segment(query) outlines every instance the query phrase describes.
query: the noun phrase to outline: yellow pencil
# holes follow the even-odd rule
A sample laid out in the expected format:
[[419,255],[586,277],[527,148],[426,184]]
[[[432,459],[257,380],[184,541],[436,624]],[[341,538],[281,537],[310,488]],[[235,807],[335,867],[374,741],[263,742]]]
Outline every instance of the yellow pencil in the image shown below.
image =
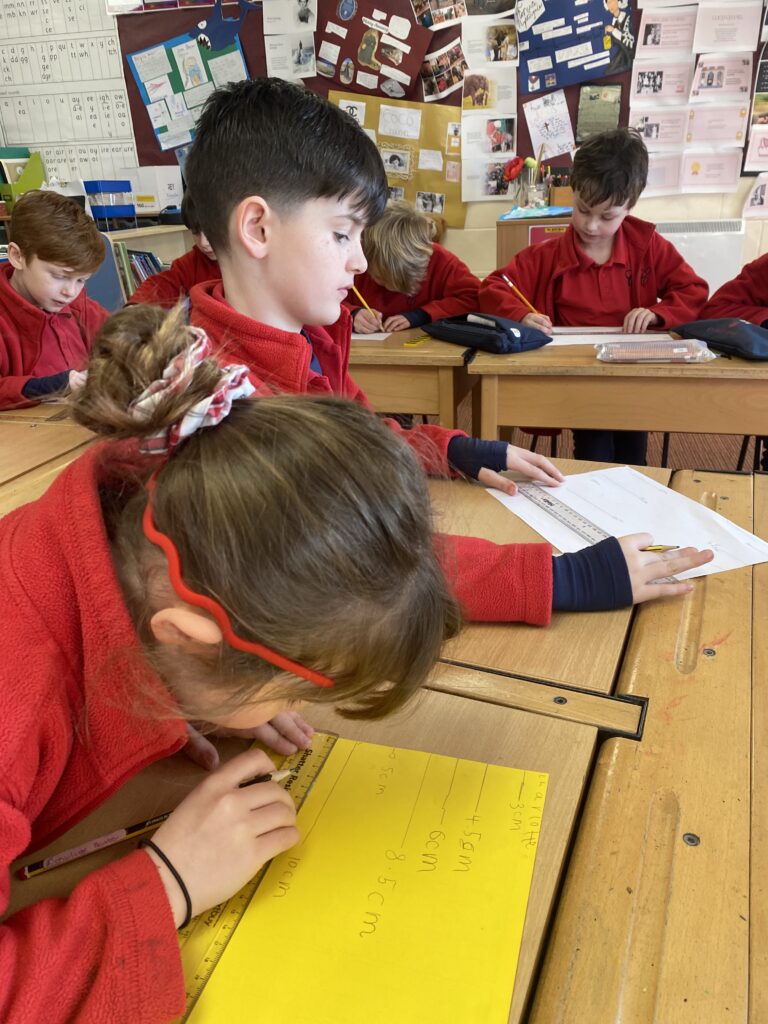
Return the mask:
[[380,315],[376,314],[371,308],[356,287],[352,284],[352,290],[357,298],[365,309],[379,322],[379,326],[383,327]]
[[503,273],[500,275],[510,288],[530,310],[533,314],[540,315],[538,311],[525,296],[507,276]]
[[679,545],[666,545],[656,544],[654,545],[650,545],[641,549],[642,551],[649,552],[665,552],[679,549]]

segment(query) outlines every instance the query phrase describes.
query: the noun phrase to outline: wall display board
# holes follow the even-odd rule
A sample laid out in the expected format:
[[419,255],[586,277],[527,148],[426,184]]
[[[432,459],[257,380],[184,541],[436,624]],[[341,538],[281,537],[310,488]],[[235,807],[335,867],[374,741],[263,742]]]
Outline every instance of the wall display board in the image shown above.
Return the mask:
[[329,99],[353,116],[376,143],[384,162],[392,198],[406,199],[422,211],[441,215],[449,227],[460,228],[464,227],[465,209],[461,201],[461,135],[457,109],[449,106],[394,101],[377,97],[362,97],[358,94],[330,91]]

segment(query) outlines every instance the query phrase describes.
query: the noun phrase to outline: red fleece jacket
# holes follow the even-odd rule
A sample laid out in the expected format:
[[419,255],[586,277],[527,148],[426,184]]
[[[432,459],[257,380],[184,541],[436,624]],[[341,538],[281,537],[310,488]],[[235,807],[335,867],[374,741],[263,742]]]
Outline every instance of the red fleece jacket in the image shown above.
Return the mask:
[[[4,625],[3,659],[0,665],[0,852],[3,862],[0,914],[8,907],[9,864],[18,857],[44,845],[76,823],[143,767],[178,750],[186,740],[185,724],[176,719],[157,721],[130,712],[131,692],[169,700],[160,680],[134,658],[139,644],[113,569],[97,488],[111,486],[108,474],[99,465],[104,446],[95,446],[62,473],[42,498],[7,515],[0,523],[0,618]],[[86,876],[67,900],[48,899],[15,914],[0,925],[0,1019],[6,1024],[106,1024],[161,1024],[183,1012],[185,997],[177,935],[162,881],[147,853],[137,850]]]
[[[658,234],[654,225],[628,215],[616,235],[622,237],[627,260],[626,278],[628,286],[628,299],[625,313],[637,307],[649,308],[660,318],[662,326],[669,327],[696,319],[707,297],[708,286],[684,260],[672,244]],[[502,273],[510,278],[540,313],[547,314],[555,325],[560,324],[557,306],[558,287],[562,279],[580,268],[573,227],[569,225],[565,232],[548,241],[532,245],[521,251],[504,267],[494,272],[483,281],[479,295],[480,309],[520,321],[530,312],[503,280]],[[585,312],[599,313],[599,292],[597,284],[586,280],[583,298]],[[600,266],[593,264],[593,273],[599,274]],[[588,323],[600,323],[593,317]]]
[[744,266],[737,277],[722,285],[708,301],[698,316],[702,319],[716,319],[734,316],[761,325],[768,319],[768,253]]
[[142,283],[129,299],[129,304],[147,303],[171,308],[180,298],[187,296],[194,285],[208,281],[221,279],[221,270],[218,262],[207,257],[196,245],[185,255],[173,261],[169,269],[150,277]]
[[22,388],[32,376],[38,376],[34,372],[47,341],[57,344],[51,334],[66,338],[68,348],[81,356],[78,365],[49,366],[40,377],[65,370],[84,368],[95,334],[109,315],[108,311],[87,296],[84,290],[64,309],[57,313],[47,313],[24,299],[11,285],[10,280],[14,268],[8,264],[0,268],[0,408],[10,408],[37,404],[22,396]]
[[[355,285],[371,308],[379,311],[385,320],[391,316],[422,310],[434,321],[439,319],[477,310],[478,295],[480,284],[478,279],[460,259],[437,243],[433,243],[433,253],[428,265],[427,274],[417,293],[410,295],[390,291],[377,283],[367,272],[355,278]],[[351,298],[345,305],[351,311],[359,308],[360,303]]]
[[[324,375],[310,371],[312,352],[303,334],[285,332],[260,323],[234,310],[224,299],[222,282],[209,282],[192,288],[190,322],[203,328],[227,362],[242,363],[250,368],[252,381],[258,389],[291,393],[336,394],[370,407],[367,398],[348,373],[351,326],[349,312],[343,309],[339,320],[330,327],[305,327]],[[521,621],[544,625],[550,620],[552,601],[552,569],[551,548],[546,544],[498,545],[480,538],[441,536],[443,567],[468,618],[477,621]],[[395,421],[386,421],[412,446],[428,472],[446,472],[446,449],[450,438],[463,432],[425,424],[404,432]]]

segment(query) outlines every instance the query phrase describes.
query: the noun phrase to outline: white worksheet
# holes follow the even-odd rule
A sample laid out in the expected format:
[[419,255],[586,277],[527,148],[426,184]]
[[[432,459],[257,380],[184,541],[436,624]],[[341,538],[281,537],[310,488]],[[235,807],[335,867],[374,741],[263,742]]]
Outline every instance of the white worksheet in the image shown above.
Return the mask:
[[[545,488],[547,493],[612,536],[621,536],[643,532],[651,534],[654,543],[713,550],[716,556],[711,563],[677,575],[679,580],[703,576],[768,561],[768,544],[711,509],[686,497],[629,467],[618,467],[569,476],[558,488]],[[492,488],[490,493],[561,552],[575,552],[590,545],[551,513],[535,504],[521,492],[512,497]]]
[[663,333],[653,332],[630,334],[622,334],[620,325],[615,327],[586,327],[566,328],[554,327],[552,340],[547,347],[554,347],[603,344],[609,342],[641,342],[646,343],[650,341],[669,340],[670,336],[667,332]]

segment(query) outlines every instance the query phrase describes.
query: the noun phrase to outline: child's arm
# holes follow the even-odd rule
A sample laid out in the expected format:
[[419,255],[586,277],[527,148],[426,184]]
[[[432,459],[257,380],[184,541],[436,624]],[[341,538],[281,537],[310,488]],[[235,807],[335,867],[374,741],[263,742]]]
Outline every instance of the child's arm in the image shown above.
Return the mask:
[[768,254],[745,266],[737,277],[723,284],[709,300],[701,311],[700,319],[716,319],[734,316],[764,326],[768,318]]
[[693,271],[673,245],[660,235],[655,233],[650,247],[649,258],[655,270],[657,289],[660,300],[648,308],[658,317],[659,325],[667,328],[697,319],[707,299],[708,291],[708,284]]
[[[545,329],[545,320],[551,329],[553,311],[545,308],[546,281],[542,279],[540,254],[536,251],[541,246],[530,246],[516,255],[506,266],[493,272],[481,284],[479,294],[479,311],[492,313],[520,322],[524,322],[539,329]],[[536,310],[535,315],[503,278],[511,280]]]
[[[92,873],[78,885],[68,900],[47,900],[20,911],[0,926],[0,1021],[108,1021],[112,1024],[153,1024],[179,1017],[185,1007],[184,985],[176,930],[186,913],[186,904],[176,879],[154,851],[140,849]],[[298,842],[293,801],[277,784],[268,782],[239,789],[239,783],[274,770],[274,765],[262,751],[247,751],[209,776],[183,801],[152,838],[181,876],[191,898],[193,915],[203,911],[234,894],[269,859]],[[0,845],[7,865],[29,843],[30,823],[8,800],[0,803]],[[8,871],[3,879],[1,909],[8,905]]]

